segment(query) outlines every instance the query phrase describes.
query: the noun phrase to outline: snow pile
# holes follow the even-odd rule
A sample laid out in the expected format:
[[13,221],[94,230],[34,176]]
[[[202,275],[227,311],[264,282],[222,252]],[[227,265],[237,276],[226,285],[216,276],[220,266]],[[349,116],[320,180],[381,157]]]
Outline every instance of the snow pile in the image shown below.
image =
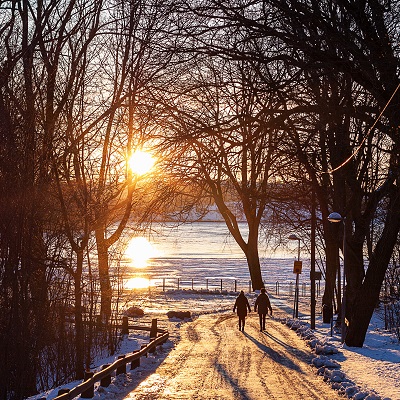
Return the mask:
[[291,329],[295,331],[303,340],[307,341],[307,344],[314,350],[316,354],[329,355],[338,353],[337,347],[331,344],[325,340],[321,340],[317,338],[313,330],[309,328],[308,324],[301,321],[288,318],[279,320],[285,324]]
[[391,400],[388,398],[383,398],[371,390],[365,390],[350,380],[344,372],[340,370],[341,364],[327,356],[329,355],[340,354],[339,349],[326,338],[321,339],[317,337],[313,330],[311,330],[307,323],[289,318],[279,319],[283,323],[293,330],[309,345],[316,355],[312,360],[312,366],[314,366],[318,375],[323,376],[324,381],[328,383],[333,389],[338,391],[339,394],[353,400]]

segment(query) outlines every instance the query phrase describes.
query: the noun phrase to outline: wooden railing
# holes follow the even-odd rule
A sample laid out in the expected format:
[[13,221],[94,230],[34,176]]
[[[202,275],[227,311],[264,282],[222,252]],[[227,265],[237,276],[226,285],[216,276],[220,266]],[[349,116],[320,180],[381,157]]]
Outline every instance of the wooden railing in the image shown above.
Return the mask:
[[100,386],[107,387],[111,384],[111,376],[114,371],[116,371],[116,375],[126,373],[126,365],[130,362],[130,370],[134,369],[140,366],[140,358],[143,356],[147,356],[148,353],[154,353],[157,346],[161,345],[167,341],[169,337],[169,333],[165,330],[157,328],[157,320],[153,319],[151,327],[133,326],[128,326],[127,319],[123,319],[122,333],[126,333],[127,329],[150,331],[150,341],[147,345],[143,345],[141,349],[125,355],[120,355],[116,361],[111,364],[102,365],[102,370],[96,373],[87,371],[85,374],[85,380],[72,389],[60,389],[58,392],[58,396],[54,399],[61,400],[67,400],[72,399],[79,395],[83,398],[94,398],[94,384],[100,381]]

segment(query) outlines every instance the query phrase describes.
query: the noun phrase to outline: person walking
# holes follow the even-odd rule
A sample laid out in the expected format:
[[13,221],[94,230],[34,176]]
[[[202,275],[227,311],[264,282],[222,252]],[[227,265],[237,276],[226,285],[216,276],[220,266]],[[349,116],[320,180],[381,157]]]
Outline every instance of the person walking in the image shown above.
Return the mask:
[[265,324],[266,316],[268,312],[268,310],[270,310],[270,314],[272,317],[272,309],[270,301],[265,289],[266,288],[262,288],[261,291],[256,300],[254,308],[254,310],[256,313],[258,308],[259,319],[260,325],[260,331],[266,330],[265,329]]
[[242,290],[239,295],[236,299],[233,310],[234,313],[237,308],[237,313],[239,320],[238,322],[239,326],[239,330],[244,331],[245,321],[245,319],[247,315],[247,309],[250,313],[251,312],[251,308],[248,301],[247,297],[244,294],[243,290]]

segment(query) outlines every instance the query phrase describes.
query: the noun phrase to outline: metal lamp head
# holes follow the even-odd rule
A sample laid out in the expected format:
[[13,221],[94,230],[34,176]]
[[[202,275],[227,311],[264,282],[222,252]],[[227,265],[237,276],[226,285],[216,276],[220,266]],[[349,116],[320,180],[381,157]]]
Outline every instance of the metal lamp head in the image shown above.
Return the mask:
[[292,234],[287,238],[290,240],[300,240],[300,239],[297,235],[293,234]]
[[335,223],[340,222],[344,219],[343,218],[338,212],[332,212],[328,217],[328,221],[331,222]]

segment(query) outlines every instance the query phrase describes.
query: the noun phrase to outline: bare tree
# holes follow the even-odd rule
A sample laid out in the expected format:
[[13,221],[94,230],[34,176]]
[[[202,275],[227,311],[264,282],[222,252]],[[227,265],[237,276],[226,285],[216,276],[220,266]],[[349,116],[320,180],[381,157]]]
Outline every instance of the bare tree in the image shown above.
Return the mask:
[[[100,285],[101,299],[100,315],[102,323],[109,324],[112,313],[113,295],[110,273],[109,250],[119,240],[130,219],[132,208],[144,197],[136,185],[140,178],[129,169],[129,159],[135,149],[146,145],[148,141],[148,116],[143,114],[148,86],[162,70],[167,58],[161,59],[160,54],[159,26],[166,15],[161,7],[155,3],[136,2],[135,4],[109,4],[93,22],[99,23],[100,19],[104,25],[96,27],[96,36],[93,29],[88,31],[90,40],[83,52],[71,51],[72,55],[82,53],[83,59],[76,79],[78,83],[71,95],[62,115],[64,132],[54,162],[61,212],[66,225],[66,232],[73,250],[77,256],[77,265],[73,274],[76,286],[76,301],[79,306],[81,293],[80,284],[82,277],[83,253],[92,234],[95,238],[97,254],[97,267]],[[76,341],[81,344],[78,352],[77,371],[83,371],[83,346],[82,337]],[[81,311],[76,307],[76,321],[81,321]],[[108,88],[105,93],[102,87]]]
[[[0,385],[3,398],[12,393],[18,399],[34,393],[43,353],[50,353],[52,324],[46,321],[58,320],[55,310],[59,310],[60,324],[64,324],[62,314],[66,309],[50,308],[50,295],[60,282],[58,278],[69,273],[64,295],[72,303],[74,335],[67,337],[75,342],[75,375],[82,378],[85,352],[83,293],[85,255],[92,233],[98,238],[99,262],[102,278],[103,312],[109,318],[111,307],[109,284],[107,250],[121,235],[134,204],[135,179],[127,168],[127,160],[132,150],[143,143],[145,117],[140,119],[139,104],[145,103],[145,89],[169,60],[161,56],[162,42],[158,36],[165,13],[159,3],[104,4],[100,1],[82,3],[49,1],[45,4],[21,1],[1,10],[2,23],[0,33],[3,43],[0,49],[2,57],[0,84],[0,134],[2,138],[0,174],[2,192],[1,205],[1,276],[2,288],[1,303],[7,311],[1,324],[2,354],[12,365],[5,365],[4,384]],[[26,372],[20,380],[10,379],[22,369]],[[74,296],[69,298],[71,278],[74,286]],[[57,254],[58,259],[53,256],[54,246],[62,248]],[[16,340],[16,346],[9,346],[9,338]],[[110,236],[110,227],[116,227],[115,231]],[[59,240],[44,240],[56,236]]]
[[[52,142],[54,131],[53,109],[54,81],[43,72],[39,78],[37,74],[39,49],[44,43],[45,30],[42,19],[43,15],[49,16],[48,11],[38,7],[36,16],[41,21],[34,24],[30,18],[32,10],[28,1],[12,3],[2,10],[2,51],[1,108],[2,118],[1,133],[3,140],[1,177],[2,181],[1,238],[3,276],[2,286],[5,290],[2,299],[11,326],[1,326],[5,347],[3,352],[4,358],[10,360],[10,365],[5,365],[4,382],[1,386],[3,398],[13,394],[16,398],[25,397],[34,392],[36,387],[36,376],[40,367],[36,361],[45,347],[51,328],[48,323],[50,311],[48,293],[48,248],[45,238],[46,229],[49,225],[47,208],[51,167]],[[47,98],[41,97],[42,84],[50,89]],[[13,377],[18,376],[21,369],[26,372],[18,381]],[[52,73],[49,58],[45,67]],[[37,105],[43,101],[44,108],[39,111]],[[10,345],[9,339],[14,340],[14,345]]]
[[[188,182],[202,191],[204,197],[211,199],[217,207],[233,237],[246,256],[253,288],[258,291],[263,285],[258,248],[261,221],[266,207],[275,193],[272,189],[279,176],[279,168],[286,162],[279,152],[279,139],[280,131],[275,128],[275,112],[279,107],[279,101],[275,96],[273,87],[264,81],[260,81],[258,68],[262,69],[263,65],[251,65],[246,62],[227,62],[221,58],[205,55],[199,57],[190,68],[186,66],[186,72],[182,74],[186,84],[181,82],[184,92],[180,93],[176,104],[167,106],[169,129],[175,134],[169,139],[164,139],[162,146],[176,155],[175,160],[170,162],[171,173],[179,174],[179,180]],[[263,71],[266,75],[272,71]],[[174,158],[168,155],[169,161]]]
[[[240,27],[252,38],[274,39],[279,43],[280,53],[262,47],[259,53],[245,53],[232,46],[228,48],[212,43],[214,49],[221,51],[231,58],[243,58],[260,61],[268,64],[277,60],[293,66],[294,76],[320,75],[332,79],[343,77],[351,94],[346,103],[335,103],[341,108],[339,113],[333,111],[324,125],[329,153],[322,147],[321,158],[329,154],[329,162],[325,168],[326,172],[343,169],[332,176],[343,183],[332,186],[332,196],[322,210],[328,205],[343,206],[339,211],[346,217],[346,244],[349,266],[346,270],[350,301],[346,310],[346,317],[349,322],[346,344],[353,346],[362,346],[371,316],[378,299],[381,285],[400,226],[400,217],[396,210],[399,197],[397,181],[399,176],[398,160],[399,154],[399,115],[396,109],[399,101],[398,56],[398,1],[339,2],[329,1],[310,2],[272,1],[230,3],[211,1],[201,7],[185,4],[189,10],[205,19],[214,18],[213,29],[224,29],[228,26]],[[369,264],[364,277],[363,249],[376,208],[382,201],[388,205],[384,228],[369,256]],[[330,96],[335,85],[323,86],[323,80],[308,80],[308,84],[316,84]],[[301,103],[305,98],[299,93],[296,103]],[[333,262],[331,269],[331,279],[336,274]],[[326,302],[330,301],[333,293],[326,293]],[[322,188],[317,184],[316,190],[323,196]],[[384,163],[380,162],[380,155],[386,154]],[[339,200],[341,194],[346,193],[345,201]],[[359,120],[354,129],[353,120]],[[339,135],[334,133],[337,128],[341,131]],[[330,283],[327,290],[332,291]],[[324,113],[318,113],[322,118]]]

